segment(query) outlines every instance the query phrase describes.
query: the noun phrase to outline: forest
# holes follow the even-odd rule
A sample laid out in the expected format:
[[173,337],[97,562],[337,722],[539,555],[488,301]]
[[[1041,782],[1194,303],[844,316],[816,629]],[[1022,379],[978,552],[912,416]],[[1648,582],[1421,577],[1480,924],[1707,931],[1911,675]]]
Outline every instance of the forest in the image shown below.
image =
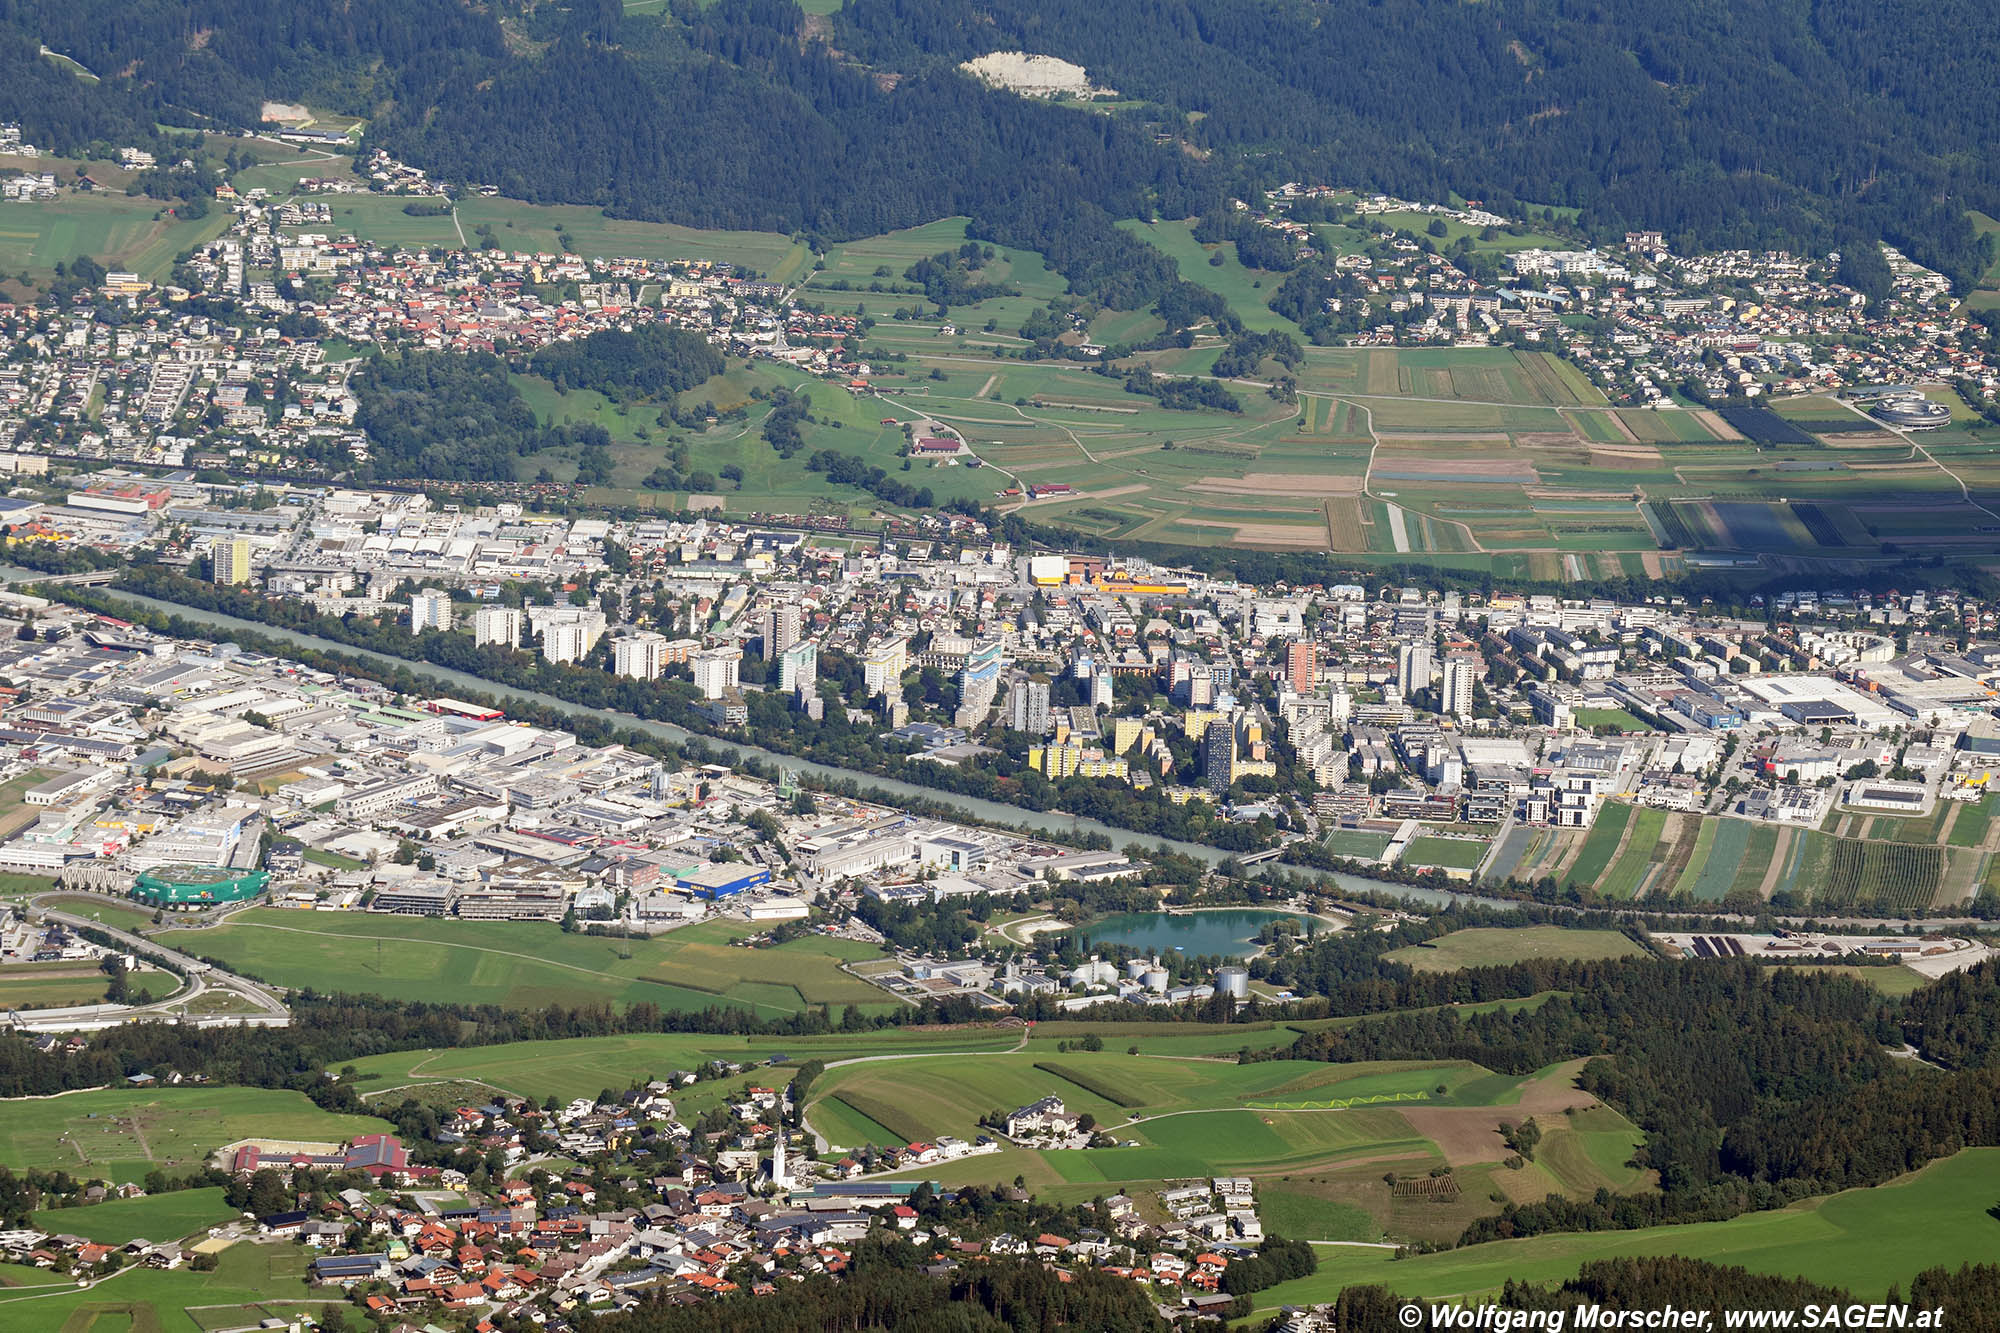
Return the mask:
[[[505,363],[490,354],[417,353],[373,358],[352,382],[358,405],[356,421],[369,435],[374,453],[356,469],[364,479],[379,480],[418,477],[440,480],[487,480],[512,477],[514,458],[570,443],[603,445],[609,438],[600,426],[542,428],[509,379]],[[571,373],[607,377],[613,373],[593,359]],[[665,368],[656,368],[648,375],[664,375]],[[579,345],[561,345],[565,353]]]
[[[1577,225],[1603,239],[1635,226],[1663,229],[1677,247],[1776,246],[1817,251],[1882,236],[1968,287],[1992,256],[1965,210],[2000,212],[2000,101],[1980,94],[2000,52],[2000,35],[1974,0],[1927,3],[1618,0],[1590,7],[1557,0],[1448,5],[1396,0],[850,0],[824,23],[787,0],[673,0],[658,12],[630,13],[607,0],[466,7],[447,0],[359,0],[343,6],[263,6],[244,0],[0,0],[0,118],[20,120],[29,138],[62,149],[154,135],[156,125],[225,129],[254,125],[264,96],[370,117],[369,140],[449,181],[486,183],[527,201],[596,204],[619,216],[847,239],[963,213],[975,238],[1043,251],[1080,294],[1121,310],[1156,303],[1179,283],[1172,262],[1110,225],[1116,218],[1202,216],[1249,261],[1285,269],[1295,261],[1278,238],[1225,221],[1224,201],[1291,178],[1347,184],[1429,199],[1473,198],[1504,214],[1576,209]],[[973,54],[1023,48],[1075,60],[1125,96],[1109,113],[1024,98],[982,86],[954,68]],[[40,41],[111,77],[84,84],[35,54]]]
[[615,402],[670,396],[698,385],[724,371],[724,358],[704,337],[685,329],[654,323],[630,332],[614,329],[599,330],[580,340],[547,344],[536,351],[529,364],[535,373],[551,381],[561,393],[573,388],[596,390]]
[[[1842,1189],[1878,1184],[1965,1147],[2000,1145],[2000,1064],[1984,1046],[1969,1067],[1946,1072],[1891,1058],[1908,1022],[1920,1028],[1941,1003],[1920,993],[1903,1019],[1862,981],[1822,972],[1731,963],[1695,966],[1655,959],[1596,964],[1536,1008],[1468,1015],[1447,1008],[1397,1013],[1303,1035],[1289,1052],[1293,1057],[1335,1061],[1430,1058],[1476,1059],[1499,1071],[1525,1074],[1567,1059],[1588,1058],[1578,1084],[1630,1116],[1647,1134],[1636,1160],[1660,1173],[1660,1193],[1514,1205],[1469,1227],[1463,1244],[1554,1231],[1631,1228],[1669,1221],[1712,1220]],[[1982,975],[1973,984],[1990,992],[1993,979]]]

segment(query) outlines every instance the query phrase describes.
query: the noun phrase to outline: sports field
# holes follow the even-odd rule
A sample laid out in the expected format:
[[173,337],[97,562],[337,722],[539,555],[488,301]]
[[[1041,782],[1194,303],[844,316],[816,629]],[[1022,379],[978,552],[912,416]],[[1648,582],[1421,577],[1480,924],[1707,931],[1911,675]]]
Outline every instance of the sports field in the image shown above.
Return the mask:
[[1574,930],[1551,926],[1537,926],[1514,929],[1473,928],[1454,932],[1423,944],[1394,951],[1386,956],[1424,972],[1453,971],[1473,967],[1497,966],[1541,958],[1596,960],[1642,955],[1646,950],[1620,932],[1599,930]]
[[1402,863],[1412,867],[1442,867],[1447,869],[1470,870],[1477,867],[1486,854],[1488,843],[1483,839],[1454,838],[1426,836],[1412,839],[1402,856]]
[[301,1094],[286,1091],[233,1087],[98,1090],[0,1102],[0,1163],[16,1169],[37,1167],[119,1182],[137,1181],[153,1169],[180,1176],[198,1169],[217,1147],[244,1138],[340,1142],[361,1134],[384,1132],[389,1126],[375,1118],[339,1115],[320,1110]]
[[1387,1251],[1323,1250],[1317,1274],[1257,1293],[1257,1310],[1332,1300],[1343,1286],[1380,1282],[1410,1299],[1464,1299],[1495,1291],[1509,1279],[1530,1283],[1559,1282],[1588,1260],[1633,1255],[1679,1255],[1769,1273],[1790,1275],[1849,1291],[1862,1300],[1877,1300],[1924,1268],[1990,1262],[1992,1221],[1987,1211],[2000,1193],[2000,1148],[1963,1151],[1889,1185],[1846,1192],[1777,1211],[1753,1213],[1723,1222],[1649,1228],[1637,1231],[1566,1234],[1500,1242],[1398,1260]]
[[464,1002],[519,1007],[588,1003],[651,1003],[666,1008],[744,1007],[763,1013],[793,1013],[811,1004],[887,1006],[898,1004],[881,990],[840,970],[839,963],[882,956],[872,947],[814,936],[769,949],[736,948],[730,941],[753,932],[745,923],[705,922],[650,939],[618,939],[563,932],[555,923],[439,921],[415,918],[249,909],[203,935],[203,952],[277,985],[416,1000],[449,994]]

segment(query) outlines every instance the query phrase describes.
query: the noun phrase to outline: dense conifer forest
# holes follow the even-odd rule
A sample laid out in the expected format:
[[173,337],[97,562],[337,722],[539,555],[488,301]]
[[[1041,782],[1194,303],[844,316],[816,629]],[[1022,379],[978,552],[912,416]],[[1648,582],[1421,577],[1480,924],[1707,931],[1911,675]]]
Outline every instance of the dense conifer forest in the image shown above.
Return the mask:
[[[1683,246],[1849,247],[1879,235],[1968,286],[1991,258],[1965,209],[2000,212],[2000,101],[1980,95],[1980,72],[2000,66],[2000,36],[1972,0],[1925,4],[1756,0],[1668,5],[1655,0],[1501,0],[1476,6],[1368,0],[853,0],[826,20],[785,0],[673,0],[661,13],[629,14],[614,0],[474,6],[439,0],[267,6],[236,0],[0,0],[0,118],[20,120],[29,139],[59,149],[153,138],[156,125],[226,129],[256,124],[265,97],[371,117],[370,140],[448,180],[485,182],[528,201],[597,204],[620,216],[850,238],[966,213],[979,237],[1044,251],[1082,294],[1123,309],[1155,303],[1176,287],[1172,263],[1109,225],[1120,217],[1211,215],[1226,198],[1291,178],[1335,182],[1429,198],[1473,197],[1504,213],[1567,209],[1594,236],[1657,227]],[[1075,60],[1122,96],[1110,110],[1050,103],[984,87],[955,69],[963,58],[1013,48]],[[42,42],[103,76],[90,84],[36,54]]]

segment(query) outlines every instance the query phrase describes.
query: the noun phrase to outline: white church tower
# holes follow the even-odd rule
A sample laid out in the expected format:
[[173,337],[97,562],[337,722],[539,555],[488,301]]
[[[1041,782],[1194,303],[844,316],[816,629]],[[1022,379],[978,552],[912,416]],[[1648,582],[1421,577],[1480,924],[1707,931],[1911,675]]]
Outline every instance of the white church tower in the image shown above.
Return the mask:
[[786,1139],[782,1124],[777,1131],[770,1164],[770,1180],[778,1190],[789,1190],[793,1183],[786,1164]]

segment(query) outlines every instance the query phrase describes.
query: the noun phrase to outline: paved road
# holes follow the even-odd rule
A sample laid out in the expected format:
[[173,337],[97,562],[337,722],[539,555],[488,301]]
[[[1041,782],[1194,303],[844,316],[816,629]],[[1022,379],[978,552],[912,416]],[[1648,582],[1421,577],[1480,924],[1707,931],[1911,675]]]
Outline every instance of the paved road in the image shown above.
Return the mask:
[[[169,1018],[205,1026],[288,1026],[292,1017],[280,994],[273,988],[219,968],[150,939],[79,914],[45,905],[48,899],[79,897],[74,891],[33,897],[29,904],[46,919],[74,928],[101,931],[136,955],[164,960],[182,971],[189,984],[169,999],[142,1006],[94,1005],[19,1012],[13,1019],[16,1029],[34,1031],[67,1031],[106,1027],[144,1018]],[[254,1013],[189,1015],[185,1006],[210,990],[224,991],[248,1003]]]

